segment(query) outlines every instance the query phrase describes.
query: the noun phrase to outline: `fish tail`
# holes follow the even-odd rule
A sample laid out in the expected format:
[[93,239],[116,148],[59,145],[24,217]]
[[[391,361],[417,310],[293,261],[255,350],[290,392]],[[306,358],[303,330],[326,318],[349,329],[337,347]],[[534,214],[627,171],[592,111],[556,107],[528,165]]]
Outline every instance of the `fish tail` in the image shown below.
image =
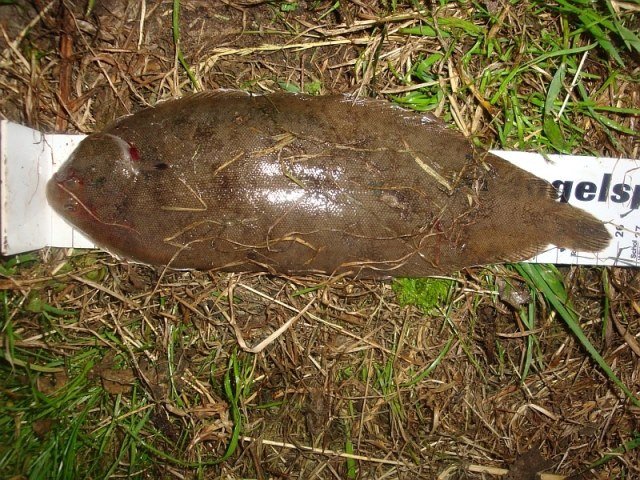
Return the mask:
[[611,237],[603,222],[584,210],[569,204],[558,202],[558,193],[554,187],[546,181],[535,178],[532,182],[532,188],[540,190],[542,194],[546,196],[551,203],[547,213],[549,217],[555,219],[550,232],[556,246],[582,252],[599,252],[608,246]]
[[552,237],[558,241],[557,246],[585,252],[597,252],[602,250],[607,247],[611,239],[610,235],[602,221],[588,213],[570,205],[564,204],[555,204],[561,207],[557,212],[549,213],[556,216],[555,226],[556,230]]

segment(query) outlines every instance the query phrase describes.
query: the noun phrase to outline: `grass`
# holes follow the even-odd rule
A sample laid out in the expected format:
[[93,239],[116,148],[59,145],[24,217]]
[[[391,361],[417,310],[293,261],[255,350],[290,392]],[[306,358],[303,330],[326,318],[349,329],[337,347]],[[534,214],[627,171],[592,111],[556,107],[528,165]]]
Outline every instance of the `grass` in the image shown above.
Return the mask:
[[[526,37],[516,38],[516,44],[505,49],[506,39],[500,38],[470,22],[448,17],[439,18],[437,24],[426,21],[418,26],[398,29],[399,34],[443,38],[455,36],[457,40],[473,42],[473,46],[467,50],[460,62],[461,70],[475,63],[486,63],[489,57],[496,56],[508,63],[518,51],[526,51],[533,58],[510,70],[496,68],[486,69],[475,95],[486,102],[482,104],[493,114],[496,106],[504,116],[504,121],[497,125],[499,138],[503,147],[570,153],[585,133],[573,119],[577,116],[590,117],[601,124],[605,133],[617,148],[619,144],[611,129],[630,135],[637,133],[593,108],[601,103],[599,98],[619,74],[617,70],[611,70],[611,76],[598,91],[590,93],[582,78],[589,82],[594,77],[583,71],[584,60],[594,53],[594,48],[600,46],[617,62],[622,64],[621,54],[609,38],[616,33],[620,39],[629,38],[624,44],[630,51],[637,51],[639,38],[624,26],[624,20],[632,20],[631,15],[611,21],[599,11],[597,2],[561,2],[542,5],[530,4],[531,13],[543,16],[551,12],[561,15],[560,33],[545,32],[533,41]],[[438,52],[417,63],[404,79],[410,83],[413,79],[430,84],[395,100],[407,106],[419,110],[434,110],[444,101],[443,86],[431,72],[431,66],[437,62],[441,64],[452,57],[454,50],[449,48],[444,55]],[[540,78],[535,83],[548,86],[546,92],[518,94],[515,85],[532,82],[532,76]],[[593,43],[575,45],[583,39],[585,30],[594,35]],[[640,108],[616,110],[621,115],[640,115]],[[596,34],[598,25],[606,25],[607,33]],[[469,93],[463,84],[456,94]],[[578,101],[571,101],[575,89],[579,93]],[[541,128],[544,135],[530,135]],[[576,13],[580,22],[569,21]],[[566,85],[567,74],[572,78],[571,85]],[[498,19],[489,14],[491,24]],[[611,10],[611,2],[602,2]],[[462,73],[463,82],[469,77]]]
[[[228,458],[235,452],[238,445],[238,441],[242,428],[242,418],[240,410],[242,400],[250,383],[250,379],[246,378],[247,370],[240,367],[237,355],[233,352],[229,362],[229,366],[224,378],[224,389],[227,400],[229,402],[231,414],[231,419],[233,423],[232,435],[224,455],[220,457],[220,461],[224,461]],[[243,374],[241,377],[241,369]]]
[[[33,478],[195,477],[258,478],[501,478],[523,452],[532,451],[554,462],[554,473],[620,478],[637,476],[637,358],[632,345],[639,328],[637,272],[620,269],[561,268],[531,265],[469,269],[450,279],[399,279],[390,283],[247,275],[171,272],[116,261],[104,254],[79,253],[68,259],[62,251],[46,250],[0,261],[0,475]],[[137,9],[109,12],[98,2],[89,2],[90,16],[74,10],[78,22],[75,49],[74,78],[86,99],[68,112],[72,124],[92,131],[93,120],[119,115],[120,104],[173,96],[200,89],[249,87],[254,92],[281,90],[314,94],[355,90],[388,98],[410,108],[431,111],[469,135],[481,146],[632,157],[637,153],[636,118],[640,112],[631,93],[640,80],[632,66],[639,47],[634,27],[634,2],[555,1],[551,2],[435,2],[428,12],[420,2],[319,3],[276,2],[239,9],[210,5],[205,14],[193,2],[176,0],[165,8],[148,6],[142,33]],[[2,112],[11,119],[47,127],[56,117],[57,26],[49,16],[20,32],[38,14],[20,4],[26,16],[7,23],[8,39],[19,39],[0,75]],[[229,322],[232,301],[236,321],[249,346],[258,343],[313,300],[313,307],[259,355],[242,352]],[[531,297],[520,304],[509,301],[501,280]],[[130,39],[146,39],[139,51],[130,45]],[[632,337],[618,333],[621,325]]]
[[520,264],[515,267],[529,284],[541,292],[546,301],[551,304],[594,361],[606,374],[611,381],[622,390],[627,397],[636,407],[640,407],[640,401],[622,381],[616,376],[611,367],[602,357],[586,336],[581,326],[577,315],[571,306],[560,275],[556,268],[551,265],[540,265]]
[[195,91],[201,90],[200,84],[191,68],[184,57],[183,53],[180,46],[180,0],[173,0],[172,19],[172,25],[173,41],[177,60],[183,68],[187,74],[192,86]]
[[77,455],[90,441],[84,434],[82,428],[90,412],[100,402],[100,392],[94,388],[89,388],[83,377],[91,366],[95,355],[77,355],[74,359],[74,364],[69,366],[71,371],[76,370],[77,376],[63,385],[55,392],[42,392],[42,387],[37,383],[44,380],[28,367],[22,370],[20,377],[9,375],[6,370],[2,373],[14,381],[4,386],[6,390],[3,396],[10,392],[14,394],[3,402],[2,431],[3,446],[0,458],[0,470],[5,471],[23,472],[33,478],[75,478],[82,469],[82,457]]
[[[602,2],[594,2],[582,0],[557,0],[551,8],[573,19],[578,19],[578,31],[587,31],[596,41],[598,45],[620,65],[625,65],[616,43],[622,43],[626,49],[633,52],[640,53],[640,39],[637,35],[624,25],[624,20],[617,9],[610,0],[606,0]],[[632,18],[627,14],[627,19]]]

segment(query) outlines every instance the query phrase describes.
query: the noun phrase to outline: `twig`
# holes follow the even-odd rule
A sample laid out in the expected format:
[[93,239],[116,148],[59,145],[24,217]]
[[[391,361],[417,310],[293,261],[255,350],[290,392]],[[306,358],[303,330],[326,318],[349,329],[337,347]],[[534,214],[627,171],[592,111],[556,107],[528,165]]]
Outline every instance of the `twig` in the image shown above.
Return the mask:
[[571,93],[577,84],[580,75],[584,64],[589,53],[589,49],[583,53],[582,58],[574,76],[571,83],[562,105],[557,115],[556,114],[556,119],[558,119],[562,116],[564,109],[565,109],[571,95]]
[[296,445],[289,443],[243,436],[244,437],[240,437],[242,441],[251,442],[258,442],[267,445],[299,450],[312,452],[319,454],[326,455],[375,463],[400,466],[410,468],[414,468],[417,466],[410,463],[382,458],[370,457],[362,455],[352,454],[340,452],[334,450],[317,448],[300,444]]

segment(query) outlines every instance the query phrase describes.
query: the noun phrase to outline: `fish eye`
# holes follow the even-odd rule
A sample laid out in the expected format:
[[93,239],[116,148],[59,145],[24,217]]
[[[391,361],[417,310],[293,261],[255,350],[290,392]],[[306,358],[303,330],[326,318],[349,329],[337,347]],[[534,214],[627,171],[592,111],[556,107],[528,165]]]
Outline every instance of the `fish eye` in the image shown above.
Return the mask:
[[54,177],[58,183],[66,185],[67,188],[76,188],[83,185],[84,183],[78,171],[73,168],[68,168],[68,169],[57,172]]
[[66,183],[68,187],[73,188],[83,184],[83,182],[77,177],[70,177],[64,182]]
[[71,213],[75,213],[78,209],[78,202],[74,200],[71,200],[66,203],[65,203],[63,207],[65,211]]

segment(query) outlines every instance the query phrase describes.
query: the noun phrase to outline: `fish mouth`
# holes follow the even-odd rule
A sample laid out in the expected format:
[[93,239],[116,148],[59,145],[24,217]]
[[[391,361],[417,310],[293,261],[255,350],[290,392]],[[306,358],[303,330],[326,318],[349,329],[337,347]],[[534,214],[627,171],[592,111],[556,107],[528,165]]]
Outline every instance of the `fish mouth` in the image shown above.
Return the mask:
[[73,168],[58,171],[49,181],[46,188],[46,197],[52,209],[74,226],[96,241],[103,231],[109,231],[120,230],[126,234],[126,239],[130,240],[132,235],[139,235],[138,231],[125,220],[114,220],[106,218],[97,211],[91,200],[86,199],[83,181]]
[[53,209],[64,217],[67,217],[76,213],[81,209],[81,202],[77,195],[73,190],[77,190],[80,183],[76,174],[72,169],[65,169],[56,172],[47,184],[46,194],[47,200]]
[[68,184],[69,176],[61,172],[57,172],[49,181],[46,188],[46,196],[49,203],[54,210],[60,214],[66,217],[79,211],[80,207],[80,202],[77,197],[65,184]]

